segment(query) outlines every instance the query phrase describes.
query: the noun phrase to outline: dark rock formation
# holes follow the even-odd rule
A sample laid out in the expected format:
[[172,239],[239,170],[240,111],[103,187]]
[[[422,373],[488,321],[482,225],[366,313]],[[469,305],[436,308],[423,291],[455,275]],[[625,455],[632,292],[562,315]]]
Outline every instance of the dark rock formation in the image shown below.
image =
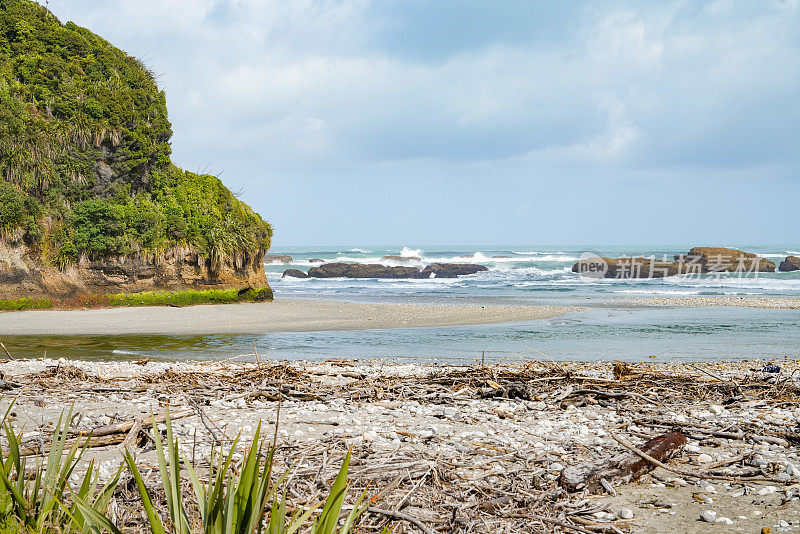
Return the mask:
[[796,271],[800,270],[800,257],[794,256],[788,256],[784,261],[780,263],[778,270],[782,272],[787,272]]
[[297,269],[288,269],[283,272],[282,277],[289,277],[305,279],[305,278],[309,278],[309,275],[306,273]]
[[614,258],[598,257],[579,260],[573,265],[572,271],[583,275],[600,278],[618,278],[622,279],[635,278],[659,278],[681,274],[696,274],[700,272],[699,266],[692,267],[677,261],[661,261],[643,257],[623,258]]
[[434,263],[421,270],[415,267],[395,266],[390,267],[378,264],[327,263],[309,269],[308,276],[315,278],[372,278],[395,279],[409,279],[437,277],[446,278],[452,278],[463,275],[489,270],[482,265]]
[[421,258],[417,256],[404,256],[392,255],[388,255],[383,257],[380,259],[391,261],[402,262],[421,261]]
[[573,265],[572,272],[586,276],[602,278],[658,278],[683,274],[697,274],[715,272],[775,272],[775,263],[754,254],[734,249],[706,247],[694,247],[686,254],[674,255],[674,262],[643,257],[621,258],[593,257],[581,259]]
[[359,264],[337,263],[328,263],[315,267],[309,269],[308,276],[316,278],[386,278],[390,279],[411,278],[418,278],[420,273],[419,269],[412,267],[389,267],[378,264]]
[[464,275],[469,275],[484,271],[488,271],[487,267],[481,265],[471,264],[433,263],[421,270],[419,278],[429,278],[433,277],[440,278],[455,278]]
[[308,260],[311,263],[324,263],[324,260],[322,259],[316,258],[312,258]]
[[687,263],[696,262],[702,265],[703,272],[775,272],[775,264],[771,261],[754,254],[735,249],[719,247],[694,247],[685,255],[676,255],[675,260]]
[[265,254],[264,257],[264,262],[268,264],[276,264],[281,263],[285,264],[293,262],[293,258],[289,255],[285,255]]

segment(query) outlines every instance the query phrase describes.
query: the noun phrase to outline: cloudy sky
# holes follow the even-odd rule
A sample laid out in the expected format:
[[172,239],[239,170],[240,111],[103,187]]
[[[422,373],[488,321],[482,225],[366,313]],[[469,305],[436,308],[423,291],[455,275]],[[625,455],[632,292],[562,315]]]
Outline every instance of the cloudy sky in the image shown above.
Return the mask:
[[149,65],[166,91],[173,129],[174,162],[190,170],[214,173],[273,224],[276,248],[293,245],[560,244],[800,244],[800,1],[565,2],[442,0],[230,0],[51,0],[48,6],[60,19],[88,27]]

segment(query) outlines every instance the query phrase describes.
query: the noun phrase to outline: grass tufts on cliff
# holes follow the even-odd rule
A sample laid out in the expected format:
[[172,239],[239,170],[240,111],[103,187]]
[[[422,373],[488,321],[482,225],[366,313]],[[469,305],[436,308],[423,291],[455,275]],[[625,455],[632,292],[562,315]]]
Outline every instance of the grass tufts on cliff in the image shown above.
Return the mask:
[[171,125],[168,119],[165,94],[157,86],[153,74],[143,64],[90,31],[71,22],[63,24],[43,6],[29,0],[0,0],[0,238],[12,243],[23,242],[47,263],[64,268],[84,257],[95,259],[182,246],[194,249],[217,263],[245,252],[267,251],[273,230],[259,215],[238,199],[214,176],[196,174],[179,169],[170,160]]

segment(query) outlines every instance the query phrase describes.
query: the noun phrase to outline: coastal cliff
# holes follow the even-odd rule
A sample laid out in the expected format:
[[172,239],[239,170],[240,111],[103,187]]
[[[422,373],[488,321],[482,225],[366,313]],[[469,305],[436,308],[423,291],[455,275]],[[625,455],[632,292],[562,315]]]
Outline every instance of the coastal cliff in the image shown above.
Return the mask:
[[170,141],[173,131],[168,119],[165,94],[157,86],[154,76],[142,63],[86,29],[69,22],[63,24],[43,6],[28,0],[6,0],[0,4],[0,298],[51,297],[67,300],[80,293],[100,294],[154,290],[267,287],[262,261],[272,239],[272,227],[236,197],[215,176],[190,173],[172,164]]

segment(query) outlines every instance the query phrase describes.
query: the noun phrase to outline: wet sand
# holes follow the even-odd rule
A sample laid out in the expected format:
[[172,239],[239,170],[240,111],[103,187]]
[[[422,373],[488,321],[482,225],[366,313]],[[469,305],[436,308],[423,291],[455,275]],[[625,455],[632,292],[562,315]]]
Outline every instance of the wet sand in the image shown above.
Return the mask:
[[96,335],[151,334],[184,335],[195,334],[244,333],[376,329],[484,324],[525,321],[549,318],[580,310],[575,307],[558,307],[407,304],[376,304],[307,300],[281,300],[276,302],[194,306],[185,308],[147,307],[57,311],[53,310],[0,313],[0,335]]

